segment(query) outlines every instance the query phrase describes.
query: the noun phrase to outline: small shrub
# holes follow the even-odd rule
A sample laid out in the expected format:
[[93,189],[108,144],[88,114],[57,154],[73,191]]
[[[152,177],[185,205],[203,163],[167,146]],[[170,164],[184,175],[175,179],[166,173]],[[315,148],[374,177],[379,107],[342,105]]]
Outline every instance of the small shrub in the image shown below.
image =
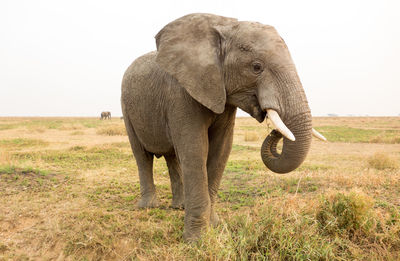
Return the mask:
[[124,126],[107,126],[109,127],[104,127],[100,129],[96,132],[99,135],[118,136],[125,136],[127,135],[126,130]]
[[390,169],[394,169],[398,168],[398,163],[391,157],[383,153],[375,153],[375,154],[368,158],[368,163],[369,167],[380,170]]
[[259,134],[258,136],[257,132],[251,131],[246,131],[245,134],[245,138],[244,136],[245,141],[257,141],[259,138]]
[[343,237],[347,237],[351,239],[359,235],[365,235],[369,234],[373,227],[374,223],[374,218],[372,209],[373,205],[373,199],[362,193],[351,192],[347,194],[338,193],[326,198],[324,197],[318,209],[316,216],[319,226],[323,233]]

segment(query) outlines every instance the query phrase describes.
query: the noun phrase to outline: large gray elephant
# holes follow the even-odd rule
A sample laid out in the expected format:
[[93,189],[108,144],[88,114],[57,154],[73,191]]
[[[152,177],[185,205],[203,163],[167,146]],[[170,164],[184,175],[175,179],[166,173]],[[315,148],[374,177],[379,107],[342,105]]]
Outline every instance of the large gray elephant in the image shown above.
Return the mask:
[[106,119],[111,119],[111,112],[107,111],[103,111],[102,113],[101,111],[101,119],[100,117],[101,120]]
[[[156,36],[157,50],[140,57],[131,64],[123,76],[121,101],[124,120],[131,145],[137,163],[140,180],[141,197],[138,203],[138,207],[156,207],[158,203],[153,177],[153,157],[165,156],[169,171],[173,196],[172,207],[185,207],[184,239],[190,241],[197,239],[208,224],[215,224],[219,221],[214,207],[221,178],[231,150],[236,110],[237,106],[262,123],[267,113],[277,130],[272,132],[265,140],[262,149],[262,159],[269,169],[278,173],[287,173],[298,167],[304,160],[309,150],[312,137],[312,118],[305,94],[286,44],[273,27],[254,22],[239,21],[235,19],[208,14],[190,14],[167,24]],[[282,154],[276,152],[276,144],[284,134]]]

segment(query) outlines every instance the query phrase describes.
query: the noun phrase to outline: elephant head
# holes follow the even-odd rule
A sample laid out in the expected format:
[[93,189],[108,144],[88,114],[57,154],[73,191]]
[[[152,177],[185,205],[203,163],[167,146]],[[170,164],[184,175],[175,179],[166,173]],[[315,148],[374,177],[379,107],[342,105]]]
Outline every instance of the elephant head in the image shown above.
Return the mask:
[[[304,91],[288,49],[284,41],[279,35],[274,27],[253,22],[239,21],[235,19],[206,14],[192,14],[176,20],[165,26],[156,36],[157,52],[156,61],[166,72],[175,77],[182,87],[197,101],[218,115],[223,112],[226,105],[236,106],[247,112],[261,123],[266,115],[271,119],[278,131],[274,131],[265,139],[261,152],[263,161],[268,168],[277,173],[287,173],[298,167],[304,160],[309,150],[312,137],[312,117]],[[276,150],[277,143],[282,137],[283,133],[283,148],[280,154]]]

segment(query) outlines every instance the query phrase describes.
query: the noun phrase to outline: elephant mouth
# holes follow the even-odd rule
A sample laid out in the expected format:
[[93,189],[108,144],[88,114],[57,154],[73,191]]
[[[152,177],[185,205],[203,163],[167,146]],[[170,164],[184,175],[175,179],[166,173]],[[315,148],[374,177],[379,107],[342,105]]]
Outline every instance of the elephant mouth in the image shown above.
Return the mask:
[[[267,111],[262,109],[259,103],[257,101],[253,106],[252,110],[249,114],[254,118],[260,123],[262,123],[267,116]],[[258,100],[256,96],[254,96],[254,98],[256,101]]]
[[256,112],[257,113],[253,113],[255,114],[250,116],[252,116],[260,123],[262,123],[267,116],[267,112],[263,110],[260,109],[262,108],[258,106],[258,108],[255,108]]

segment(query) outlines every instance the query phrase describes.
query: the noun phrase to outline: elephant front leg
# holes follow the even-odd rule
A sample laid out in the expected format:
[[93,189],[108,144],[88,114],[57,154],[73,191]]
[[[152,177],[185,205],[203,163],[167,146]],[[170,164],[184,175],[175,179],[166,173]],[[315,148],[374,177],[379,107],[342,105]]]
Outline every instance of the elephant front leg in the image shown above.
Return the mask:
[[200,134],[198,130],[194,131],[189,129],[190,131],[188,135],[179,134],[179,140],[176,150],[182,172],[183,179],[184,199],[185,213],[183,237],[185,241],[196,241],[201,236],[201,232],[209,226],[210,216],[210,207],[211,205],[208,190],[207,173],[206,160],[207,162],[208,140],[208,136],[207,129],[204,129]]
[[205,169],[205,161],[203,166],[197,166],[196,168],[188,167],[183,167],[184,179],[185,212],[184,229],[183,237],[185,241],[196,241],[201,236],[201,232],[209,226],[210,218],[211,204],[208,191],[206,168]]
[[235,120],[236,108],[230,107],[226,107],[225,112],[219,116],[209,131],[209,149],[207,162],[208,184],[211,205],[210,218],[210,222],[214,227],[219,223],[219,219],[215,209],[215,203],[222,176],[232,147],[234,123]]

